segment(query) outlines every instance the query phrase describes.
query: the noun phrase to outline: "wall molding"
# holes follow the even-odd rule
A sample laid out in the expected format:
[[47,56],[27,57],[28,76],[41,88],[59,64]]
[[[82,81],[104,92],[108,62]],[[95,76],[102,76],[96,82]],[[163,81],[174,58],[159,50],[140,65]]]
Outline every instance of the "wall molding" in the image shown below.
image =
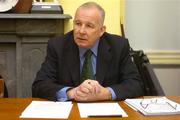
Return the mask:
[[167,65],[180,65],[180,50],[153,50],[149,51],[145,51],[145,53],[148,57],[151,63],[154,64],[158,64],[162,65],[160,64]]

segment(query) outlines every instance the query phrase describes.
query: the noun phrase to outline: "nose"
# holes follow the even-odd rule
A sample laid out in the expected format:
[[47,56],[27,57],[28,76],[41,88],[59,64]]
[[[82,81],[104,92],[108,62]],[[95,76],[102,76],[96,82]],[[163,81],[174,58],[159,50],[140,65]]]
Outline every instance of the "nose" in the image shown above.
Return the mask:
[[82,25],[79,30],[79,31],[81,34],[85,34],[86,33],[85,26],[86,25]]

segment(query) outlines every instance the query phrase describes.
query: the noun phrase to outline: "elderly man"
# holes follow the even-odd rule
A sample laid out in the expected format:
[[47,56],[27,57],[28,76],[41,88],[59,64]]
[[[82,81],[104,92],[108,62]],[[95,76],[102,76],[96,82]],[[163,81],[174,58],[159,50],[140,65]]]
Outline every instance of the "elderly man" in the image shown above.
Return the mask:
[[87,2],[82,5],[77,9],[75,14],[74,21],[73,30],[63,36],[59,37],[49,40],[47,50],[47,55],[45,60],[42,65],[40,70],[37,74],[36,78],[32,86],[32,91],[33,97],[37,97],[44,98],[51,100],[56,100],[60,101],[73,100],[82,102],[106,100],[122,100],[128,98],[136,97],[142,95],[141,82],[140,77],[135,66],[132,61],[129,52],[129,44],[127,40],[117,35],[110,34],[104,31],[107,29],[104,25],[105,13],[102,7],[96,3],[92,2]]

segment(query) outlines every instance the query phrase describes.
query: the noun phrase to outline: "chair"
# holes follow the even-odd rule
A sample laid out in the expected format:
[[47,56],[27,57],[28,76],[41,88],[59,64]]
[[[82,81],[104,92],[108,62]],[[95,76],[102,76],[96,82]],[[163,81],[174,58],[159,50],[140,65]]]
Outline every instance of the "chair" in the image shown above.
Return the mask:
[[0,98],[4,98],[8,97],[8,94],[6,86],[4,81],[0,75]]
[[135,51],[132,49],[130,49],[130,54],[134,62],[135,63],[140,74],[142,79],[142,83],[144,84],[142,84],[144,91],[144,95],[147,96],[163,96],[165,95],[163,90],[155,73],[152,66],[149,61],[148,57],[146,56],[142,50],[139,50]]

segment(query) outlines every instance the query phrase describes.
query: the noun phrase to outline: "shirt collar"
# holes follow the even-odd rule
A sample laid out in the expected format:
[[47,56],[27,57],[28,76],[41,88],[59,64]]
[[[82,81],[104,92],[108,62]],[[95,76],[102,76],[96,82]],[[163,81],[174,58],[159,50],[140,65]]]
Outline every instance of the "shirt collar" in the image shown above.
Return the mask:
[[[92,48],[90,48],[94,55],[97,56],[98,47],[99,43],[99,41],[98,39]],[[81,48],[79,46],[79,54],[80,58],[83,58],[84,53],[89,49]]]

